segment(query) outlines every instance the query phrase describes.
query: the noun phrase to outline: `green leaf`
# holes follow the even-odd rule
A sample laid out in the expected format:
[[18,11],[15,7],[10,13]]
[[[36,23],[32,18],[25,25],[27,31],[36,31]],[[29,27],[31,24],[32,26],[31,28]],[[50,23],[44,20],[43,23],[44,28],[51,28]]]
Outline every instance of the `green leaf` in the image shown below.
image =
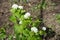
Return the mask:
[[0,34],[0,39],[6,38],[6,35],[3,33]]
[[56,19],[59,24],[60,22],[60,14],[56,14]]
[[21,40],[21,37],[19,36],[23,36],[19,34],[19,33],[17,34],[16,35],[16,40]]
[[25,12],[25,10],[21,10],[21,14],[24,14]]
[[34,27],[38,27],[41,21],[39,21],[38,19],[32,23],[33,28]]
[[15,13],[17,9],[13,9],[13,7],[10,11],[14,14]]
[[8,40],[14,40],[12,38],[14,37],[11,35],[9,35]]
[[30,35],[27,39],[28,40],[36,40],[38,39],[34,36],[31,37]]
[[17,10],[14,14],[17,18],[20,18],[21,14],[21,10]]
[[24,29],[22,26],[15,24],[14,27],[15,32],[18,33],[23,33]]
[[3,28],[1,28],[0,31],[0,33],[5,33],[5,29]]
[[13,15],[9,17],[10,21],[13,21],[11,22],[16,23],[16,17]]
[[26,29],[23,31],[23,35],[27,37],[29,36],[29,31],[30,30]]
[[45,35],[47,33],[45,31],[41,30],[39,32],[40,35]]
[[22,40],[26,40],[26,37],[24,36],[22,36]]
[[31,37],[34,36],[34,32],[31,32],[30,30],[29,34]]

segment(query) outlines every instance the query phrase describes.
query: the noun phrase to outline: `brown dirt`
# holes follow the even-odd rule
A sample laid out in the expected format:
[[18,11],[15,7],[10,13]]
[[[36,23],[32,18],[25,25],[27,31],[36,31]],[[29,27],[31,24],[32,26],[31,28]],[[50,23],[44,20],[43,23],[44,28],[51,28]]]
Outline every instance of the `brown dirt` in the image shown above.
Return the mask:
[[1,0],[0,3],[0,28],[4,28],[3,27],[6,29],[6,33],[7,35],[12,34],[13,34],[13,27],[9,26],[11,27],[8,26],[13,24],[9,21],[9,17],[11,14],[9,10],[10,10],[10,6],[11,6],[8,0]]
[[[48,27],[52,28],[56,33],[56,34],[55,38],[51,38],[50,40],[57,40],[55,39],[59,40],[60,40],[60,39],[57,38],[58,35],[60,35],[60,24],[56,22],[55,14],[56,15],[58,13],[60,13],[60,0],[46,0],[47,4],[47,6],[43,13],[44,15],[43,14],[44,18],[44,24]],[[53,5],[53,3],[54,3],[54,4]],[[59,38],[60,38],[60,37],[59,36]]]

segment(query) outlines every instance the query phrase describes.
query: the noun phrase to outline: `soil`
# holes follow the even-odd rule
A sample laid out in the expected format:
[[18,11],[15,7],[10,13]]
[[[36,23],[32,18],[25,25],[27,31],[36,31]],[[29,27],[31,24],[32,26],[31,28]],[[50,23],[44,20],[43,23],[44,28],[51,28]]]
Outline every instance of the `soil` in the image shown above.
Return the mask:
[[[58,13],[60,13],[60,0],[45,0],[47,4],[46,8],[42,10],[44,11],[42,12],[43,14],[43,21],[46,26],[50,28],[52,28],[52,31],[53,29],[56,33],[57,34],[53,37],[47,40],[60,40],[60,24],[56,22],[55,14],[56,15]],[[0,0],[0,28],[5,27],[6,29],[6,34],[9,34],[7,36],[10,34],[14,34],[13,29],[13,25],[12,27],[13,24],[10,20],[9,22],[9,17],[11,14],[9,10],[10,10],[11,6],[14,2],[9,0]],[[42,0],[32,0],[28,1],[28,2],[23,4],[23,2],[20,2],[16,4],[23,5],[25,10],[31,12],[31,13],[33,17],[38,17],[36,16],[40,15],[40,9],[35,10],[31,11],[33,10],[31,8],[40,3],[41,3]]]

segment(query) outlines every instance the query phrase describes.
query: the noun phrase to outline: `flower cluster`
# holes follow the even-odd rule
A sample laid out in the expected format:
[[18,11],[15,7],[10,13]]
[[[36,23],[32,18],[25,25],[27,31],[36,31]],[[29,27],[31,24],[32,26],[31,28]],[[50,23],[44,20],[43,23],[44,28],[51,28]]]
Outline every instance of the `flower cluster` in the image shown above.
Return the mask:
[[24,15],[24,16],[25,19],[29,18],[31,14],[28,12]]
[[36,33],[38,32],[38,29],[36,27],[32,27],[31,30],[32,31]]
[[18,8],[23,9],[23,6],[18,6],[17,4],[13,4],[12,7],[12,8],[17,9]]
[[[38,30],[38,26],[36,26],[40,24],[40,20],[38,19],[35,20],[34,22],[32,21],[33,18],[31,17],[31,13],[30,12],[27,12],[23,9],[23,6],[19,6],[17,4],[14,4],[12,5],[12,9],[11,8],[12,16],[10,18],[11,21],[14,22],[14,29],[15,29],[15,33],[19,34],[18,33],[20,33],[22,34],[29,38],[31,36],[31,37],[34,37],[34,40],[36,35],[35,34],[38,34],[39,35],[40,34],[41,35],[41,34],[44,35],[44,33],[43,32],[46,31],[46,27],[42,27],[42,29],[41,30]],[[31,28],[28,27],[31,26]],[[39,40],[36,38],[36,40]],[[27,40],[30,40],[30,39],[27,39]],[[34,34],[35,36],[33,36]],[[31,29],[29,30],[29,29]],[[29,35],[31,35],[29,36]],[[29,28],[29,29],[28,28]],[[42,31],[43,30],[43,31]],[[33,35],[32,35],[33,34]],[[23,36],[24,37],[24,36]]]

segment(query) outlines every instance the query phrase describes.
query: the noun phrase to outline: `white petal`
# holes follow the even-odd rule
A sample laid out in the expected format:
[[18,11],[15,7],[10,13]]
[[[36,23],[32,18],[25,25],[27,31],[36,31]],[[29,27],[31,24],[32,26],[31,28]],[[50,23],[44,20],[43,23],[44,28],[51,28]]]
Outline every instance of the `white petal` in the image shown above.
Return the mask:
[[44,27],[41,29],[45,31],[46,29],[46,27]]
[[30,16],[31,15],[28,11],[25,15]]
[[17,4],[14,4],[13,3],[12,8],[17,9],[18,7],[18,5]]
[[22,24],[22,21],[20,21],[19,24]]
[[13,38],[16,38],[14,35]]
[[31,14],[28,12],[24,15],[24,16],[25,19],[29,18]]
[[24,18],[27,19],[29,17],[26,15],[24,15]]
[[32,31],[36,33],[38,32],[38,29],[36,27],[32,27],[31,30]]
[[23,6],[19,6],[18,8],[23,9]]

